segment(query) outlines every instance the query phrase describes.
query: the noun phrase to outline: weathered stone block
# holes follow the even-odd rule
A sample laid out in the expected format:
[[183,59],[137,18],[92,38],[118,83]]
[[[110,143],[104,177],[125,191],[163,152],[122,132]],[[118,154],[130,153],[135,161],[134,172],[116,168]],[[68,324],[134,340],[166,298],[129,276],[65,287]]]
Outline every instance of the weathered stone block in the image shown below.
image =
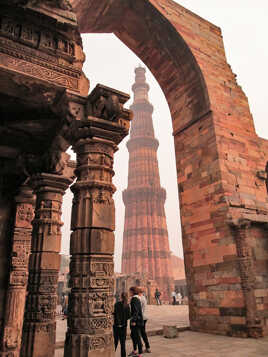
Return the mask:
[[164,325],[163,328],[163,336],[166,338],[174,338],[178,337],[178,331],[176,326],[172,326]]
[[32,270],[59,270],[60,266],[60,257],[58,253],[46,252],[42,252],[44,253],[37,253],[31,254],[29,262],[29,269]]

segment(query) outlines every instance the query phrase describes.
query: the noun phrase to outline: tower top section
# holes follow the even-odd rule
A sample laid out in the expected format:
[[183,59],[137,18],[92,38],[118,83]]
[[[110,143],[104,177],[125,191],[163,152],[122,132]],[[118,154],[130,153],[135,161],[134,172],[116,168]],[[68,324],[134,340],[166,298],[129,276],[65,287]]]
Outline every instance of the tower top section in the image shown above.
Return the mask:
[[134,91],[134,104],[142,102],[148,102],[148,93],[150,88],[148,84],[146,82],[146,75],[145,77],[146,70],[144,67],[140,66],[136,68],[135,69],[135,82],[132,87],[133,93]]

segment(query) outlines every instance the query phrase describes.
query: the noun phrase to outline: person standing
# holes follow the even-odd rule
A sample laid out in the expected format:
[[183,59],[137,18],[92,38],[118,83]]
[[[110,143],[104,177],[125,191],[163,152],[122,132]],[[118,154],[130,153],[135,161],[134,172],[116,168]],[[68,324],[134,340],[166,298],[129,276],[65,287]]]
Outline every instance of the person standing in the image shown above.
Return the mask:
[[172,293],[172,305],[176,305],[176,293],[174,290]]
[[[133,344],[134,350],[127,356],[136,356],[141,357],[143,352],[142,350],[141,333],[141,328],[143,325],[143,319],[141,303],[139,296],[139,292],[137,287],[131,287],[129,290],[131,298],[131,303],[130,301],[131,309],[131,315],[130,322],[131,336]],[[136,348],[136,347],[138,347],[138,354]]]
[[120,300],[120,295],[118,291],[116,291],[115,296],[115,302],[121,301]]
[[114,323],[113,327],[114,339],[115,351],[116,351],[118,344],[119,340],[120,341],[121,349],[121,357],[126,357],[126,342],[127,326],[127,322],[130,317],[130,308],[128,302],[128,297],[127,293],[123,292],[121,294],[121,301],[116,302],[114,306]]
[[63,315],[62,319],[63,321],[66,317],[67,319],[68,311],[68,302],[69,298],[68,294],[65,294],[64,299],[63,306],[62,310],[63,308]]
[[148,319],[145,312],[147,305],[147,300],[144,294],[144,289],[140,287],[139,288],[139,296],[141,303],[142,312],[143,318],[143,326],[141,326],[141,335],[143,342],[144,340],[145,348],[146,348],[145,351],[147,353],[151,353],[150,345],[149,342],[146,331],[146,324],[148,320]]
[[160,301],[161,292],[157,289],[159,288],[156,288],[155,293],[156,304],[159,305],[161,305],[161,299]]
[[178,305],[181,305],[182,303],[182,296],[180,292],[178,292],[177,295],[177,299]]

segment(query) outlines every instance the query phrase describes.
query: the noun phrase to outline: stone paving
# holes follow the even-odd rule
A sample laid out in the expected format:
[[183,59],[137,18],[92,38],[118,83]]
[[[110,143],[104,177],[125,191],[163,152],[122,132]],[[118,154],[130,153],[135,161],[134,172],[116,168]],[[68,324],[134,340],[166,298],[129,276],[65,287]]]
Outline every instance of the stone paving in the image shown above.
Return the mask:
[[[173,339],[167,339],[161,336],[155,336],[150,338],[152,353],[143,355],[144,357],[148,356],[155,357],[236,357],[268,357],[268,338],[258,339],[245,339],[214,335],[205,334],[188,331],[179,333],[179,338]],[[57,350],[55,356],[56,357],[63,357],[63,350]],[[127,341],[127,352],[131,351],[131,341]],[[120,357],[120,349],[119,348],[114,357]]]
[[[169,305],[163,305],[159,306],[153,305],[148,305],[147,308],[146,315],[148,316],[147,331],[153,331],[157,330],[162,329],[163,325],[168,324],[173,325],[177,325],[177,327],[182,327],[189,326],[188,306],[184,305],[177,306]],[[65,337],[66,326],[67,322],[65,320],[57,319],[57,330],[56,341],[59,342],[64,341]]]
[[[144,356],[159,357],[248,357],[268,357],[268,337],[263,339],[250,339],[232,338],[224,336],[212,335],[188,331],[178,333],[179,337],[175,339],[167,339],[162,336],[153,336],[149,338],[151,344],[152,354],[144,354]],[[176,325],[180,327],[188,326],[189,322],[188,317],[188,306],[181,306],[163,305],[161,306],[148,306],[147,314],[149,318],[147,331],[153,331],[161,329],[165,324]],[[57,325],[57,341],[63,341],[65,335],[66,321],[58,320]],[[54,357],[63,357],[63,349],[57,349]],[[127,351],[130,352],[132,348],[130,339],[127,342]],[[120,357],[120,347],[114,356]]]

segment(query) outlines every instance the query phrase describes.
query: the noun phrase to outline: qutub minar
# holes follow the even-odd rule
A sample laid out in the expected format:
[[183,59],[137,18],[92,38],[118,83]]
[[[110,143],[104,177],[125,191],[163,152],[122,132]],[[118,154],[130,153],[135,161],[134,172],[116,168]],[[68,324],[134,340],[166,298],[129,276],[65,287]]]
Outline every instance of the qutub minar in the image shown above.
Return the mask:
[[155,137],[152,119],[153,107],[148,98],[149,86],[146,82],[145,74],[146,70],[142,67],[137,67],[135,71],[136,76],[134,85],[132,87],[134,94],[134,100],[131,109],[134,115],[131,128],[130,139],[127,144],[129,155],[128,187],[123,193],[123,199],[125,206],[125,222],[123,240],[122,273],[127,274],[131,274],[136,272],[143,273],[148,273],[150,279],[155,280],[161,292],[163,297],[168,298],[174,286],[174,282],[173,271],[170,256],[170,250],[164,205],[166,198],[166,190],[160,186],[160,180],[157,153],[159,142]]

